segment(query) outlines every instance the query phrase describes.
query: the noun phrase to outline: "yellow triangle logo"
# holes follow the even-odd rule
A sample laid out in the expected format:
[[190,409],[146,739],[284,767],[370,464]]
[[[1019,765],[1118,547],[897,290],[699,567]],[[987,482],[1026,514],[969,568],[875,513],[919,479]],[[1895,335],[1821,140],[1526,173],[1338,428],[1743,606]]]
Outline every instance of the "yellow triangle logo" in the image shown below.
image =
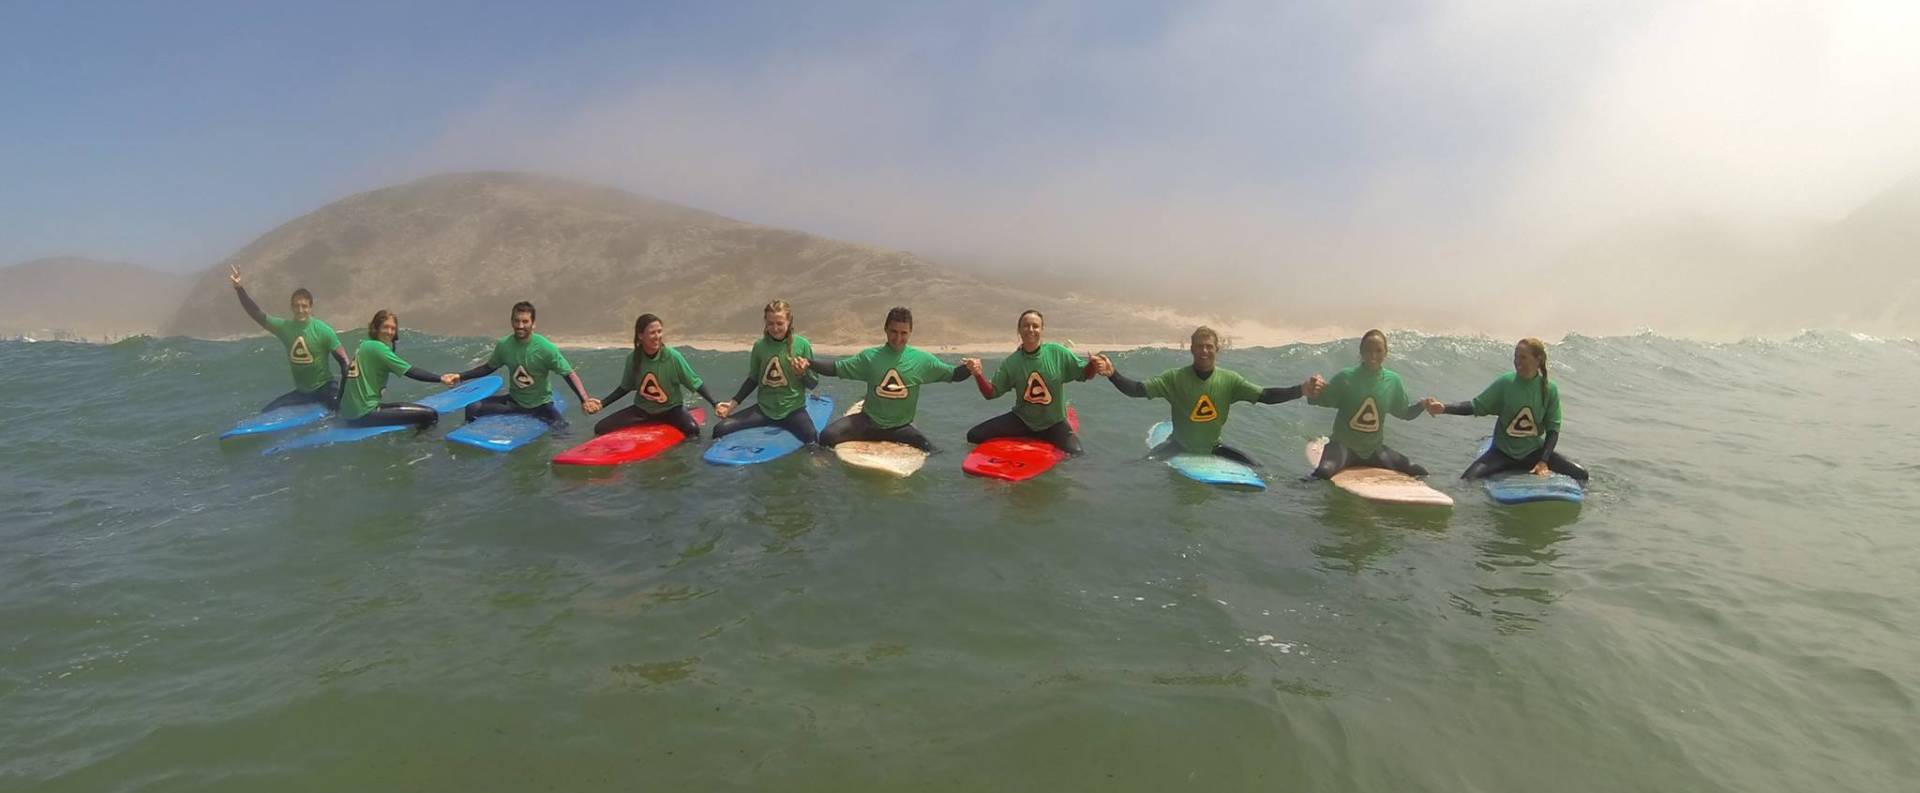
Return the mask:
[[1530,406],[1523,406],[1506,428],[1506,434],[1511,437],[1534,437],[1540,432],[1532,413]]
[[356,359],[350,362],[347,372],[347,379],[358,379],[360,376],[360,368]]
[[781,388],[789,385],[778,355],[769,359],[767,365],[763,371],[761,382],[762,387]]
[[524,388],[532,387],[535,383],[533,376],[525,370],[524,365],[517,366],[513,374],[513,382],[518,386]]
[[297,336],[289,349],[289,358],[292,363],[304,365],[315,363],[305,336]]
[[1196,402],[1190,414],[1190,420],[1197,422],[1210,422],[1218,418],[1219,414],[1215,405],[1208,395],[1202,393]]
[[1043,378],[1039,372],[1030,372],[1025,389],[1022,396],[1023,400],[1031,404],[1042,405],[1051,405],[1053,397]]
[[1381,417],[1376,403],[1373,397],[1367,397],[1349,421],[1348,425],[1350,429],[1360,432],[1369,433],[1381,431]]
[[644,376],[638,392],[640,397],[658,404],[664,404],[668,402],[668,396],[662,388],[652,372],[647,372]]
[[910,395],[910,390],[897,370],[889,368],[879,384],[875,389],[875,395],[882,398],[895,399],[903,399]]

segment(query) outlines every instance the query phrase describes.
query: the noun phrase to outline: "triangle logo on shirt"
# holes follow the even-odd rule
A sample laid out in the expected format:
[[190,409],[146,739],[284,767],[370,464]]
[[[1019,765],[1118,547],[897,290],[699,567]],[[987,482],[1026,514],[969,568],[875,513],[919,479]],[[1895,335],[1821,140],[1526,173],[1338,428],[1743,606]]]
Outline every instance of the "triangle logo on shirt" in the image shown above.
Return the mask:
[[664,404],[668,403],[668,397],[652,372],[646,372],[638,390],[639,397],[658,404]]
[[514,384],[522,388],[527,388],[532,387],[535,383],[533,376],[527,372],[523,365],[517,366],[512,377]]
[[779,357],[770,357],[762,374],[761,385],[765,387],[776,388],[782,388],[788,386],[788,381]]
[[1506,428],[1505,432],[1510,437],[1522,438],[1527,437],[1533,437],[1539,434],[1539,429],[1535,420],[1530,406],[1523,406]]
[[297,336],[289,348],[289,359],[292,363],[302,365],[312,364],[315,360],[309,348],[306,338],[302,336]]
[[1369,395],[1348,422],[1348,427],[1356,432],[1370,433],[1379,432],[1381,428],[1381,417],[1375,399]]
[[1190,414],[1190,420],[1196,422],[1210,422],[1218,418],[1219,414],[1215,405],[1208,395],[1201,393]]
[[346,377],[349,379],[358,379],[360,376],[360,368],[356,359],[349,363]]
[[1040,372],[1030,372],[1022,397],[1025,402],[1037,405],[1050,405],[1053,400],[1053,396]]
[[904,399],[910,395],[909,389],[896,369],[890,368],[885,374],[880,382],[875,388],[875,395],[882,398],[893,399]]

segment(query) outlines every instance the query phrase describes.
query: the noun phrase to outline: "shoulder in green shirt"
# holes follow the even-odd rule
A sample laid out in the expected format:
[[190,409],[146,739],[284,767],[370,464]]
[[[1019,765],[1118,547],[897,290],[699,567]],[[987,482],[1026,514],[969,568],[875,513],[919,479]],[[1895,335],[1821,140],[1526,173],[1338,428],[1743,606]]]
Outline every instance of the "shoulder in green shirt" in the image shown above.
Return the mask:
[[925,383],[951,380],[956,368],[917,348],[909,346],[897,353],[883,344],[835,363],[836,377],[862,381],[868,385],[864,413],[880,428],[894,428],[911,423],[916,415],[920,386]]
[[355,419],[366,415],[378,407],[385,386],[390,375],[404,373],[412,367],[385,343],[370,338],[359,345],[349,367],[345,391],[341,400],[339,415],[345,419]]
[[548,379],[550,373],[566,376],[574,370],[555,345],[545,337],[537,333],[530,335],[526,342],[519,342],[510,334],[499,340],[488,360],[489,365],[503,368],[509,394],[518,406],[528,408],[538,407],[553,401]]

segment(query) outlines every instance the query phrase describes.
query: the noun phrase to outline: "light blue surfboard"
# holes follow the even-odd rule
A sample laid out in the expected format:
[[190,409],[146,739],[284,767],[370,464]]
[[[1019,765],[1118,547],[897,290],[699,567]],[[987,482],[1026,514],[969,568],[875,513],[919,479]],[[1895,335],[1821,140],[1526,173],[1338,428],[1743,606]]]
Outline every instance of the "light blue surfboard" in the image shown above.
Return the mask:
[[240,421],[219,436],[221,440],[274,433],[310,425],[324,420],[331,412],[324,406],[315,402],[278,408],[256,414]]
[[[1495,501],[1502,504],[1519,504],[1543,501],[1554,501],[1580,503],[1584,501],[1584,489],[1580,482],[1566,475],[1555,473],[1545,477],[1537,476],[1529,472],[1507,472],[1486,478],[1484,488]],[[1475,455],[1476,459],[1491,449],[1491,436],[1483,439]]]
[[[1266,484],[1257,471],[1247,465],[1216,455],[1209,455],[1182,453],[1165,460],[1171,468],[1192,480],[1206,484],[1247,487],[1262,490],[1266,489]],[[1172,427],[1170,422],[1163,421],[1151,426],[1145,441],[1150,450],[1164,442],[1171,436]]]
[[[446,435],[446,440],[497,453],[509,452],[535,440],[547,433],[551,428],[547,421],[523,413],[485,416],[465,424]],[[552,401],[564,411],[564,406],[559,391],[552,392]]]
[[[730,434],[713,442],[702,456],[707,462],[722,465],[739,466],[762,463],[777,459],[800,449],[804,444],[790,432],[779,427],[762,426]],[[822,395],[808,395],[806,411],[817,433],[825,427],[831,417],[834,404],[832,398]]]
[[[271,456],[287,451],[355,442],[379,435],[411,429],[407,426],[383,426],[379,427],[332,427],[308,434],[264,450],[262,455]],[[432,394],[415,402],[433,409],[442,415],[459,410],[489,396],[503,385],[503,379],[497,375],[490,375],[464,382],[459,386]]]

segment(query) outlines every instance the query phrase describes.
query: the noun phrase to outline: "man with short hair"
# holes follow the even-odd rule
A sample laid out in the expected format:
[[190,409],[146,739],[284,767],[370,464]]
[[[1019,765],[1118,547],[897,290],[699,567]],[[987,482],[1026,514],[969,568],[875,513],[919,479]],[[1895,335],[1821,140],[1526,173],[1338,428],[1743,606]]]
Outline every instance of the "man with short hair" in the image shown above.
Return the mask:
[[229,280],[244,310],[258,324],[274,336],[285,346],[294,384],[293,390],[276,398],[263,407],[261,413],[289,406],[312,403],[324,405],[329,411],[338,411],[338,391],[324,360],[329,354],[339,366],[343,382],[350,366],[336,332],[326,323],[312,316],[313,296],[306,288],[296,288],[290,298],[291,319],[266,314],[244,289],[237,264],[230,264]]
[[506,368],[507,393],[489,397],[466,407],[464,416],[468,422],[487,415],[504,414],[522,414],[531,415],[557,427],[566,424],[559,406],[554,403],[548,381],[549,372],[563,376],[587,414],[597,413],[601,406],[599,400],[588,397],[580,378],[555,345],[544,336],[534,333],[536,310],[531,302],[521,301],[513,306],[510,313],[511,333],[499,340],[490,355],[483,363],[458,375],[461,381],[484,376],[502,367]]

